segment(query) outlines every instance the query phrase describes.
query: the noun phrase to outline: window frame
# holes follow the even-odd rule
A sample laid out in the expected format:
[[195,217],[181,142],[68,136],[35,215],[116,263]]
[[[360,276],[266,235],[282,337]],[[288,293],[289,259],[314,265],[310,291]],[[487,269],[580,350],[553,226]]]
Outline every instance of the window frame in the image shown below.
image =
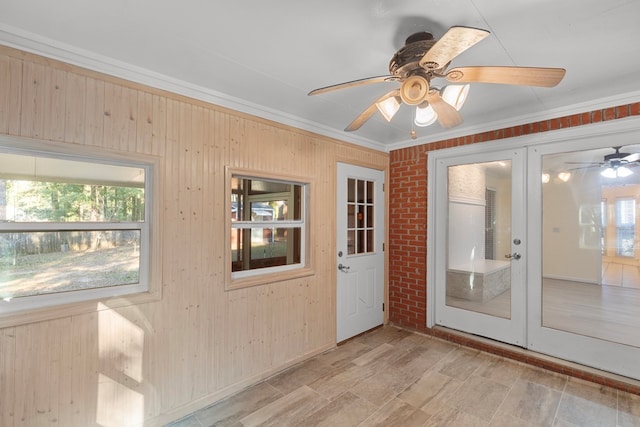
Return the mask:
[[[225,252],[226,256],[225,263],[225,287],[227,291],[266,284],[308,276],[315,274],[312,264],[311,247],[309,243],[310,223],[310,196],[313,185],[312,180],[302,177],[231,167],[227,166],[225,176]],[[232,272],[232,244],[231,237],[233,229],[260,228],[273,228],[274,222],[270,221],[251,221],[251,227],[240,227],[245,221],[232,221],[232,180],[239,177],[249,179],[287,183],[302,186],[301,205],[301,220],[277,221],[278,228],[295,226],[301,230],[300,255],[300,263],[238,271]]]
[[0,327],[4,327],[63,317],[83,313],[159,300],[161,296],[161,287],[156,266],[160,265],[161,255],[160,240],[160,212],[158,189],[160,162],[157,157],[132,153],[121,153],[93,147],[81,146],[4,135],[0,135],[0,152],[100,164],[139,168],[145,170],[145,209],[143,222],[5,222],[0,225],[1,231],[32,232],[65,231],[140,230],[139,283],[42,294],[15,298],[6,303],[0,300]]
[[[636,253],[637,249],[635,244],[636,238],[637,219],[636,216],[637,203],[635,197],[631,196],[620,196],[615,199],[614,206],[615,216],[614,220],[615,232],[615,257],[632,259],[636,257]],[[624,240],[621,235],[622,231],[631,231],[633,234],[633,238],[632,254],[628,255],[623,254],[622,241]],[[631,202],[632,206],[630,210],[633,217],[633,221],[630,225],[620,224],[619,220],[625,213],[620,211],[621,204],[625,202]]]

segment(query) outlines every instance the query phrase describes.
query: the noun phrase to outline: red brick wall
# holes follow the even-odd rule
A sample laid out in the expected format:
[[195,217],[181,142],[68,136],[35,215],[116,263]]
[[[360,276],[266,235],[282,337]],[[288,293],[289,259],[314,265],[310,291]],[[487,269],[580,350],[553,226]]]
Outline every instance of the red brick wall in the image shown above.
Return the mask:
[[389,319],[392,324],[423,332],[479,349],[503,355],[515,359],[600,383],[614,386],[640,394],[640,387],[630,387],[623,383],[613,383],[606,378],[575,369],[571,369],[531,356],[525,356],[517,352],[509,352],[496,346],[487,345],[451,335],[442,330],[429,330],[426,326],[427,304],[427,216],[427,156],[429,151],[566,128],[640,115],[640,102],[563,117],[441,141],[395,150],[390,153],[389,261]]
[[457,146],[489,141],[618,119],[630,116],[640,115],[640,102],[563,117],[436,142],[392,151],[390,155],[389,259],[390,263],[389,280],[389,319],[393,324],[427,333],[426,318],[427,303],[426,299],[427,215],[427,155],[429,151]]

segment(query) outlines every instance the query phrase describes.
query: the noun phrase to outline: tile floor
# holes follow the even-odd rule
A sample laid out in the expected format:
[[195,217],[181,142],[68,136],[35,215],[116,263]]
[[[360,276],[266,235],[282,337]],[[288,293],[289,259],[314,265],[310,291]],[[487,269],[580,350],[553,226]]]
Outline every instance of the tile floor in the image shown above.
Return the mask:
[[288,369],[237,394],[168,425],[174,427],[230,426],[238,427],[261,426],[400,426],[404,427],[421,426],[640,426],[640,396],[624,392],[550,372],[432,338],[393,327],[383,327],[356,338],[332,350]]

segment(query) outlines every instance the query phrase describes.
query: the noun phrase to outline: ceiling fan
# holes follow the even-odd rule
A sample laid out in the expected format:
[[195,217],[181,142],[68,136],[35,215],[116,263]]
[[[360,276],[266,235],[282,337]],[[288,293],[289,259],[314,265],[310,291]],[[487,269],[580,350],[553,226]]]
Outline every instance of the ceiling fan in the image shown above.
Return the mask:
[[633,173],[629,168],[632,167],[640,166],[640,153],[628,153],[620,152],[622,146],[611,147],[615,152],[604,156],[602,162],[566,162],[566,164],[575,165],[580,165],[580,166],[570,170],[575,170],[591,168],[602,168],[601,175],[608,178],[613,178],[629,176]]
[[[447,68],[455,57],[482,40],[490,34],[487,30],[454,25],[439,40],[435,40],[432,34],[427,32],[418,32],[408,37],[403,47],[394,54],[389,64],[389,75],[371,77],[328,86],[311,91],[308,95],[316,95],[342,89],[369,84],[387,82],[398,82],[401,86],[381,96],[358,116],[346,127],[345,131],[353,131],[358,129],[378,111],[390,122],[402,103],[416,107],[414,123],[419,126],[426,126],[437,121],[443,128],[450,128],[463,123],[458,110],[462,107],[470,85],[451,85],[440,88],[432,85],[433,78],[443,78],[452,83],[490,83],[550,87],[557,85],[565,75],[566,70],[561,68],[520,67],[504,66],[479,66]],[[411,138],[416,138],[415,130],[411,130]]]

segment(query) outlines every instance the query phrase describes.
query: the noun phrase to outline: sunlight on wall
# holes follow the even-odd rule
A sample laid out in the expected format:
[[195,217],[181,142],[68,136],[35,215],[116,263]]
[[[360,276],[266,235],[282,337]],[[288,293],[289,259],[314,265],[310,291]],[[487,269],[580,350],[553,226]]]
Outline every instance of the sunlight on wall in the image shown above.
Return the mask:
[[100,368],[98,390],[97,415],[97,422],[102,426],[123,426],[142,425],[144,417],[144,395],[132,389],[141,385],[143,376],[144,330],[115,311],[100,303],[99,320],[99,348]]
[[144,414],[144,396],[141,394],[132,390],[103,374],[99,374],[97,411],[96,420],[100,426],[109,427],[116,427],[135,426],[142,425]]

